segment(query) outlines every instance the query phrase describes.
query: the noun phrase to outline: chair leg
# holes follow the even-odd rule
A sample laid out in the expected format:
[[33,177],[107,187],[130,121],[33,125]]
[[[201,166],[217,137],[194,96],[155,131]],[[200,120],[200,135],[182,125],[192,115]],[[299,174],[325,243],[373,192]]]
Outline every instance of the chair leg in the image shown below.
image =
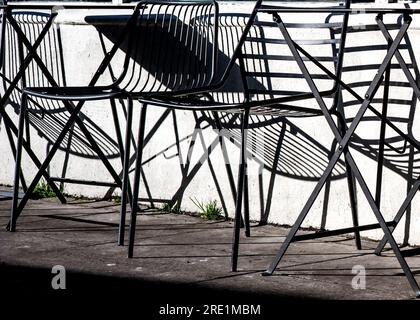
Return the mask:
[[[345,164],[346,162],[347,181],[349,193],[351,211],[352,215],[353,224],[354,228],[359,226],[358,215],[358,205],[357,200],[356,185],[354,176],[352,170],[346,159]],[[363,249],[362,248],[361,241],[359,230],[354,232],[356,248],[359,250]]]
[[23,141],[24,127],[26,115],[26,109],[27,97],[24,93],[22,96],[22,102],[20,110],[18,129],[18,134],[16,151],[15,172],[14,177],[13,196],[10,222],[9,227],[9,231],[14,232],[16,229],[16,219],[17,221],[16,211],[18,206],[19,192],[19,185],[21,170],[22,147]]
[[131,135],[133,107],[133,103],[131,97],[127,97],[128,102],[127,105],[127,120],[125,138],[125,147],[123,163],[123,175],[121,191],[121,198],[120,217],[119,230],[118,245],[123,246],[124,244],[125,233],[126,211],[127,198],[131,199],[128,195],[129,178],[130,156]]
[[[407,246],[409,245],[410,233],[410,227],[412,222],[411,218],[412,214],[412,208],[411,203],[407,208],[406,210],[405,217],[404,238],[402,244],[402,246]],[[410,145],[409,148],[409,162],[406,189],[408,195],[408,193],[412,187],[413,174],[414,158],[414,146]]]
[[246,172],[246,140],[249,116],[249,111],[247,108],[242,116],[241,140],[241,144],[240,159],[238,177],[237,193],[234,223],[233,239],[232,244],[231,270],[234,272],[237,271],[238,254],[239,244],[240,231],[242,204],[243,199],[244,183]]
[[136,221],[138,209],[138,198],[139,192],[140,176],[142,168],[142,158],[144,138],[145,129],[145,125],[147,105],[143,104],[141,109],[140,120],[138,135],[138,145],[136,157],[135,168],[133,191],[131,210],[131,216],[129,233],[128,254],[128,258],[132,258],[133,256],[136,226]]
[[[352,169],[348,162],[346,156],[345,158],[345,164],[346,168],[347,182],[349,193],[350,206],[352,215],[353,224],[354,228],[359,226],[358,212],[357,193],[355,177],[352,171]],[[344,135],[346,130],[346,125],[344,117],[341,113],[337,113],[338,123],[338,127],[342,135]],[[360,251],[362,249],[361,240],[359,230],[354,232],[356,248]],[[343,153],[346,155],[348,152],[348,147],[346,147]]]
[[[411,207],[411,202],[414,197],[417,193],[420,187],[420,175],[417,179],[413,185],[410,178],[412,175],[412,168],[410,168],[409,171],[410,172],[407,183],[407,196],[405,200],[401,206],[393,220],[393,225],[390,226],[389,229],[391,233],[395,230],[400,221],[407,213]],[[385,235],[383,237],[375,250],[375,255],[380,256],[385,246],[389,242]],[[414,152],[412,148],[409,153]],[[415,155],[410,154],[410,158]],[[406,219],[410,217],[406,216]]]
[[245,235],[246,237],[250,237],[250,230],[249,211],[249,188],[248,179],[247,168],[245,168],[244,186],[244,217],[245,231]]

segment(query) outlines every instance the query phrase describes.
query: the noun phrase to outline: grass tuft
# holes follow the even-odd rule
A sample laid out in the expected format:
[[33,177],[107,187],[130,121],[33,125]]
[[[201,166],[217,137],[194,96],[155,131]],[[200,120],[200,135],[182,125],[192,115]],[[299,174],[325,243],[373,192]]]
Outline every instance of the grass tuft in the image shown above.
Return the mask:
[[195,199],[190,198],[193,203],[199,208],[200,212],[200,217],[207,220],[218,220],[223,219],[223,215],[222,214],[223,210],[218,205],[216,200],[210,201],[208,203],[204,203],[199,201],[195,198]]
[[32,198],[37,199],[48,198],[52,198],[56,197],[56,194],[55,193],[49,185],[43,179],[39,181],[39,182],[35,188],[32,193]]

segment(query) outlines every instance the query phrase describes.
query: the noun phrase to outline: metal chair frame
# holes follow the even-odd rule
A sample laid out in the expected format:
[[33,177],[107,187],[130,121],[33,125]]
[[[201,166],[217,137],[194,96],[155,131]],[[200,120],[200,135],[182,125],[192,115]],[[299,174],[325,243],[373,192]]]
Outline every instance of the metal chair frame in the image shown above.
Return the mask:
[[[342,9],[308,8],[288,8],[262,5],[258,2],[251,16],[239,47],[243,44],[246,35],[258,12],[271,14],[311,90],[310,94],[302,94],[292,97],[280,98],[242,104],[230,105],[229,108],[244,108],[242,115],[242,124],[240,164],[238,180],[238,194],[236,206],[232,262],[232,270],[236,270],[239,239],[239,218],[241,213],[242,193],[244,183],[246,166],[246,152],[244,146],[246,142],[246,129],[251,108],[255,106],[270,106],[308,97],[315,97],[321,113],[325,118],[338,143],[338,147],[333,154],[329,163],[270,266],[262,275],[271,275],[284,255],[291,242],[331,236],[346,233],[381,228],[385,234],[385,241],[389,242],[416,296],[420,296],[420,290],[416,281],[392,234],[389,226],[394,226],[401,217],[420,186],[420,176],[412,188],[393,222],[386,222],[381,213],[349,150],[349,142],[365,113],[369,109],[385,123],[418,149],[417,142],[400,130],[386,116],[374,109],[371,105],[372,100],[382,82],[385,81],[384,87],[389,89],[389,78],[387,74],[391,60],[395,56],[414,90],[418,98],[420,98],[420,90],[398,50],[399,45],[406,33],[411,21],[411,15],[420,13],[420,10],[406,9],[364,9],[363,12],[377,14],[377,23],[389,44],[387,53],[368,89],[364,99],[360,96],[340,79],[341,75],[340,67],[335,74],[330,71],[292,39],[285,24],[279,15],[290,12],[335,13],[344,14],[346,20],[353,10],[346,8]],[[339,159],[343,153],[348,166],[358,182],[378,222],[374,224],[304,235],[296,236],[297,232]],[[319,90],[303,59],[301,54],[322,70],[341,87],[349,92],[360,101],[361,106],[348,129],[343,118],[334,108],[329,109],[324,100],[325,93]],[[219,105],[211,102],[207,103],[197,99],[186,98],[179,95],[174,97],[156,96],[151,96],[139,99],[143,104],[139,134],[139,145],[137,156],[135,182],[138,182],[141,169],[142,140],[144,133],[144,121],[146,105],[150,104],[184,110],[209,110],[213,111],[228,110],[226,105]],[[402,14],[403,21],[394,39],[390,36],[382,18],[386,14]],[[129,255],[132,256],[135,229],[136,209],[133,209],[130,230]],[[335,99],[339,99],[338,89],[329,94],[336,94]],[[339,119],[337,125],[333,118],[334,113]],[[133,202],[137,199],[138,189],[133,196]],[[343,28],[343,36],[346,37],[346,28]],[[241,68],[244,69],[244,64],[239,60]],[[233,58],[240,58],[239,52]]]
[[[19,180],[17,177],[21,176],[21,170],[20,165],[23,146],[29,155],[33,154],[29,144],[23,137],[23,129],[27,120],[27,103],[30,98],[24,88],[22,96],[22,104],[19,116],[19,123],[18,128],[14,130],[13,124],[8,126],[12,128],[17,138],[15,177],[11,215],[11,218],[7,226],[7,230],[15,231],[17,218],[19,217],[31,194],[42,176],[44,177],[63,204],[66,200],[51,178],[47,173],[48,166],[67,134],[71,131],[72,127],[76,124],[83,133],[91,148],[97,155],[111,175],[115,182],[111,183],[63,178],[54,178],[55,181],[82,184],[94,185],[115,186],[122,187],[122,180],[116,172],[94,139],[79,115],[81,109],[85,101],[115,98],[126,98],[125,94],[121,92],[107,92],[94,90],[88,98],[74,106],[73,101],[77,100],[80,96],[68,98],[68,96],[62,99],[65,109],[70,115],[43,163],[40,162],[35,156],[31,157],[32,161],[36,164],[39,170],[29,186],[20,202],[18,204]],[[48,22],[33,45],[29,41],[15,20],[11,17],[11,14],[7,15],[8,19],[28,51],[27,55],[5,94],[2,98],[1,102],[6,103],[8,97],[15,88],[18,82],[24,77],[25,70],[33,59],[51,86],[60,87],[36,51],[52,24],[57,14],[53,12]],[[125,32],[131,27],[132,19],[123,30],[118,42],[105,57],[88,85],[93,86],[98,80],[117,51],[119,45],[125,37]],[[11,120],[2,108],[2,115],[5,120]],[[120,145],[120,152],[122,156],[125,152]],[[59,100],[55,95],[51,100]],[[34,97],[43,98],[43,95],[39,96],[33,95]],[[9,13],[12,7],[8,6]],[[131,106],[131,99],[128,105]],[[47,87],[51,90],[52,87]]]
[[[232,270],[236,271],[237,267],[239,240],[239,232],[243,199],[245,195],[245,215],[248,210],[247,206],[246,167],[246,133],[250,111],[254,108],[272,107],[279,117],[302,113],[306,116],[321,115],[321,111],[311,108],[297,107],[286,104],[290,102],[314,98],[314,93],[298,92],[284,97],[253,101],[249,97],[251,90],[247,89],[245,63],[243,57],[247,54],[241,51],[259,10],[262,1],[257,1],[254,9],[250,16],[249,20],[243,31],[242,35],[229,63],[220,79],[213,85],[201,89],[207,91],[206,95],[223,85],[227,79],[234,64],[238,59],[241,73],[245,96],[245,101],[240,103],[218,103],[214,101],[208,101],[200,100],[201,96],[192,96],[193,91],[189,92],[175,92],[172,96],[158,95],[152,95],[144,96],[139,99],[143,104],[140,125],[135,174],[134,180],[135,188],[138,188],[142,159],[142,143],[144,135],[144,125],[146,113],[146,108],[149,104],[173,109],[201,111],[212,111],[235,112],[240,114],[242,126],[241,131],[241,152],[237,188],[234,232],[232,246]],[[357,247],[360,248],[360,239],[359,235],[355,196],[350,167],[348,167],[349,187],[351,199],[355,235]],[[137,210],[133,206],[130,227],[129,251],[128,256],[132,258],[133,252]],[[320,96],[334,96],[338,89],[338,82],[333,78],[335,83],[331,89],[320,92]],[[342,64],[342,53],[340,52],[337,61],[336,71],[339,78]],[[330,111],[339,117],[341,116],[336,110],[337,100]],[[133,191],[133,203],[135,203],[138,196],[138,190]],[[343,21],[343,31],[347,22],[348,13],[345,13]],[[334,231],[339,234],[348,233],[347,229]],[[341,41],[345,40],[345,32]],[[347,9],[351,3],[347,2]],[[312,237],[321,237],[317,234]]]
[[[22,100],[21,113],[19,117],[19,132],[15,171],[15,179],[14,192],[9,229],[13,231],[17,220],[28,199],[27,194],[31,193],[39,180],[44,170],[46,169],[71,126],[75,123],[80,127],[89,141],[89,134],[78,115],[85,101],[117,99],[123,98],[128,100],[127,128],[125,141],[127,152],[125,153],[123,175],[124,177],[128,176],[128,169],[130,137],[133,107],[132,99],[136,97],[136,93],[130,92],[127,86],[131,84],[132,76],[130,76],[130,54],[126,55],[122,73],[113,83],[107,86],[94,87],[100,76],[108,67],[115,54],[129,34],[129,42],[131,46],[138,21],[145,17],[143,10],[160,6],[171,6],[175,8],[186,8],[195,14],[202,15],[208,11],[217,14],[218,8],[215,2],[176,2],[146,1],[137,4],[132,15],[112,48],[106,55],[88,87],[59,87],[45,68],[41,67],[53,87],[31,88],[25,88]],[[22,128],[24,128],[27,109],[27,102],[30,96],[40,98],[62,101],[70,115],[67,122],[51,148],[39,171],[28,188],[27,193],[21,201],[17,203],[17,194],[19,186],[19,182],[17,178],[20,174],[21,149],[24,142]],[[116,186],[122,186],[122,202],[127,204],[128,179],[123,179],[126,183],[122,184],[121,180],[114,170],[112,175],[116,182]],[[124,243],[125,216],[126,208],[122,205],[119,233],[119,245]],[[137,94],[141,94],[144,89],[148,92],[161,89],[155,79],[147,82],[152,88],[141,88]],[[217,46],[214,46],[212,57],[212,65],[213,71],[206,81],[211,82],[213,76],[216,59]],[[203,85],[203,79],[201,78],[188,85],[198,92]],[[196,30],[192,30],[196,33],[187,33],[187,37],[195,37],[200,34]],[[198,49],[203,50],[196,44],[203,45],[204,41],[198,42],[197,38],[193,38]],[[202,51],[200,58],[207,58],[207,52]],[[76,106],[72,101],[80,101]],[[102,150],[97,148],[98,156]],[[149,13],[148,18],[154,18]],[[132,50],[128,47],[127,53]],[[128,78],[128,83],[123,82]],[[107,169],[111,172],[112,167]],[[177,90],[183,92],[187,90]]]
[[[420,13],[420,10],[408,9],[365,9],[363,12],[377,14],[376,21],[389,45],[387,53],[379,67],[377,73],[369,86],[364,98],[359,95],[350,87],[330,72],[319,62],[294,42],[280,16],[284,12],[290,11],[272,6],[265,6],[262,10],[273,15],[283,36],[286,40],[307,82],[315,96],[320,107],[339,145],[326,169],[309,198],[272,262],[263,275],[271,275],[274,271],[290,245],[297,238],[301,239],[306,237],[295,236],[298,230],[341,155],[344,154],[378,222],[375,226],[358,226],[359,231],[380,227],[385,233],[383,242],[389,242],[409,282],[417,297],[420,297],[420,289],[413,275],[392,234],[392,227],[395,227],[395,223],[405,210],[420,186],[420,176],[416,182],[401,206],[394,221],[386,222],[373,197],[348,148],[348,144],[361,120],[368,109],[383,120],[386,124],[403,137],[417,149],[420,147],[417,142],[403,132],[385,116],[370,105],[380,85],[384,81],[385,92],[389,86],[389,79],[387,75],[392,58],[395,56],[416,95],[420,100],[420,90],[415,80],[398,50],[399,46],[407,31],[412,20],[411,15]],[[337,80],[342,88],[346,90],[361,102],[361,106],[349,127],[345,131],[343,135],[334,122],[310,74],[306,68],[300,53],[309,59],[327,74]],[[394,38],[390,35],[383,21],[384,14],[402,14],[403,20],[397,34]],[[311,12],[322,12],[322,10],[310,9]]]
[[[404,108],[405,115],[393,115],[388,118],[399,125],[401,130],[406,130],[406,135],[418,143],[413,133],[413,122],[417,104],[417,98],[414,90],[404,97],[396,96],[392,93],[391,88],[411,88],[410,83],[392,79],[390,74],[397,70],[401,72],[399,63],[390,63],[385,77],[390,78],[382,84],[389,83],[389,87],[385,87],[382,96],[374,99],[373,103],[382,105],[382,119],[375,116],[366,116],[361,120],[368,123],[379,120],[379,140],[365,139],[356,135],[350,143],[350,147],[377,161],[377,167],[375,193],[375,201],[379,209],[381,208],[381,201],[383,181],[383,168],[387,167],[407,180],[407,193],[412,187],[413,178],[418,172],[414,164],[418,159],[419,152],[414,149],[403,136],[397,135],[386,137],[387,124],[383,118],[387,117],[390,109]],[[399,51],[404,50],[410,60],[406,64],[412,71],[419,84],[420,74],[409,36],[406,33],[403,39],[405,43],[400,45]],[[366,32],[370,33],[377,31],[382,35],[381,29],[375,23],[361,27],[357,26],[348,28],[348,33],[362,34]],[[377,64],[364,64],[360,65],[353,65],[343,68],[343,74],[348,73],[359,72],[360,69],[364,71],[376,71]],[[349,107],[358,106],[359,101],[350,95],[350,100],[343,100],[341,108],[347,123],[353,119],[345,114]],[[345,47],[346,56],[354,53],[359,54],[368,52],[370,46],[360,47],[356,45],[355,47]],[[402,245],[407,245],[409,238],[409,213],[411,213],[411,205],[407,209],[406,232]],[[353,89],[368,86],[368,81],[358,81],[347,84]],[[372,51],[387,51],[388,44],[373,46]],[[397,31],[401,23],[399,18],[395,26],[388,25],[388,32],[391,28]],[[374,252],[379,256],[384,245],[382,242]],[[400,218],[393,222],[398,224]],[[393,225],[389,229],[394,230]]]
[[[28,50],[30,52],[23,61],[19,71],[15,76],[13,80],[8,80],[9,84],[8,88],[0,99],[0,114],[10,141],[15,158],[16,158],[16,150],[13,143],[12,133],[16,136],[18,135],[18,130],[5,110],[6,105],[10,96],[17,86],[19,82],[23,80],[25,71],[29,65],[35,58],[37,48],[39,47],[52,24],[56,16],[56,13],[52,13],[43,30],[39,35],[33,45],[29,43],[13,16],[11,12],[10,5],[4,8],[2,17],[3,21],[2,26],[2,43],[4,43],[5,26],[6,20],[9,22],[12,27],[17,33],[22,43]],[[55,184],[51,180],[47,172],[43,172],[43,175],[48,184],[52,189],[62,203],[66,202],[65,198]],[[31,159],[38,168],[41,166],[41,163],[34,153],[30,148],[29,144],[25,141],[24,147]],[[23,182],[24,181],[23,176],[21,176]],[[2,63],[4,63],[3,58],[2,59]]]

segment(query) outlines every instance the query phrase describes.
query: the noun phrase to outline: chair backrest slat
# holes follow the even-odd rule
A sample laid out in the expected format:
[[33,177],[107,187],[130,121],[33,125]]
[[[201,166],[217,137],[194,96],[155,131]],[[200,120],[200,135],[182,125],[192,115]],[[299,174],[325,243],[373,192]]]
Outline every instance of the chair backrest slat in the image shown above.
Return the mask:
[[[277,98],[299,94],[312,93],[288,46],[279,29],[279,25],[272,21],[272,15],[259,13],[244,43],[241,56],[245,71],[243,75],[249,101]],[[295,43],[313,56],[335,75],[337,71],[338,55],[342,41],[340,36],[342,32],[345,14],[326,14],[317,16],[311,13],[299,13],[299,15],[293,14],[281,14],[284,24]],[[333,93],[336,86],[336,82],[301,54],[310,73],[312,78],[320,91]],[[313,104],[308,107],[317,107],[314,99]]]
[[[350,25],[348,35],[347,45],[345,49],[343,72],[343,81],[347,83],[350,87],[363,96],[369,85],[388,49],[388,44],[375,22],[375,15],[365,15],[366,25]],[[394,115],[394,122],[400,126],[405,132],[409,133],[413,118],[416,105],[416,97],[397,60],[395,58],[391,61],[390,68],[390,83],[388,105],[388,112]],[[409,34],[406,34],[399,47],[399,51],[403,57],[409,70],[415,78],[419,79],[419,72],[412,47],[410,41]],[[359,101],[343,89],[343,94],[342,94],[344,113],[349,123],[360,105]],[[368,121],[371,129],[365,132],[376,132],[373,128],[378,128],[380,123],[380,119],[374,116],[368,111],[361,124]],[[378,110],[382,110],[384,81],[381,85],[372,102],[372,106]],[[397,30],[401,27],[399,23],[387,24],[388,31]],[[364,136],[365,142],[377,140],[377,136],[373,137],[368,135]],[[393,19],[399,19],[397,15]]]
[[[59,86],[66,84],[61,44],[60,32],[58,26],[53,23],[37,50],[37,53]],[[27,49],[20,40],[17,34],[10,23],[7,23],[5,32],[4,59],[5,63],[2,72],[5,77],[3,80],[3,88],[10,86],[6,79],[13,79],[16,75],[21,65],[23,59],[28,53]],[[13,11],[12,15],[31,44],[35,42],[50,18],[52,16],[48,13],[28,11]],[[26,69],[23,79],[18,83],[17,90],[13,91],[10,97],[10,102],[19,107],[21,100],[21,91],[23,87],[28,87],[32,86],[37,87],[43,86],[47,87],[51,85],[47,78],[34,59]],[[57,108],[57,103],[43,100],[38,101],[45,109],[53,109]]]

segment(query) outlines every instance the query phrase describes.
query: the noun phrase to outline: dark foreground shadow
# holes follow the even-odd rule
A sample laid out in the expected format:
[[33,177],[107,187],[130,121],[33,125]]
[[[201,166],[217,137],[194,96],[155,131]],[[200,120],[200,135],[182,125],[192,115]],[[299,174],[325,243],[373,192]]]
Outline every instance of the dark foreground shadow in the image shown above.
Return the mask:
[[[1,290],[3,294],[7,293],[7,297],[26,306],[34,304],[39,307],[44,303],[51,305],[65,301],[68,307],[72,306],[70,302],[77,300],[77,310],[86,304],[93,306],[97,301],[103,303],[102,307],[95,311],[99,314],[109,312],[115,308],[120,309],[123,314],[132,308],[140,320],[147,314],[149,319],[161,318],[174,319],[186,319],[186,316],[160,316],[161,307],[172,306],[193,306],[197,310],[190,318],[200,318],[215,319],[217,315],[203,315],[205,305],[247,305],[260,306],[260,313],[246,316],[253,319],[260,318],[266,319],[270,315],[275,315],[279,302],[284,301],[297,304],[318,302],[318,300],[310,299],[303,297],[285,295],[281,293],[274,295],[263,294],[247,291],[247,287],[242,291],[237,291],[226,288],[218,289],[196,284],[172,283],[161,281],[153,281],[139,278],[107,276],[71,271],[67,271],[66,278],[67,290],[52,290],[51,285],[51,280],[53,276],[50,269],[34,267],[0,264],[0,276]],[[105,301],[110,301],[114,303],[106,306]],[[238,318],[238,315],[229,315],[230,318]],[[67,312],[73,313],[71,308],[66,308]],[[227,317],[226,313],[222,318]]]
[[[260,294],[248,291],[240,292],[227,289],[217,289],[194,285],[170,283],[140,279],[114,277],[67,271],[68,290],[55,290],[50,288],[51,271],[48,269],[0,264],[1,297],[3,306],[2,315],[10,313],[15,316],[21,314],[42,315],[43,319],[51,317],[62,319],[83,315],[107,316],[116,315],[120,316],[129,314],[138,319],[277,319],[288,312],[298,312],[300,316],[311,316],[315,313],[322,313],[322,319],[335,318],[337,314],[334,309],[342,308],[351,304],[352,308],[345,309],[348,316],[360,314],[360,308],[367,307],[373,307],[377,315],[381,310],[386,311],[388,315],[395,311],[401,316],[402,309],[406,311],[411,307],[418,307],[416,300],[406,301],[347,301],[310,299],[303,297],[283,295],[280,293],[275,295]],[[202,314],[206,305],[222,306],[260,306],[260,314],[224,315],[206,315]],[[171,307],[194,307],[194,313],[189,317],[182,315],[159,315],[160,311],[167,306]],[[383,303],[387,303],[387,308],[381,308]]]

